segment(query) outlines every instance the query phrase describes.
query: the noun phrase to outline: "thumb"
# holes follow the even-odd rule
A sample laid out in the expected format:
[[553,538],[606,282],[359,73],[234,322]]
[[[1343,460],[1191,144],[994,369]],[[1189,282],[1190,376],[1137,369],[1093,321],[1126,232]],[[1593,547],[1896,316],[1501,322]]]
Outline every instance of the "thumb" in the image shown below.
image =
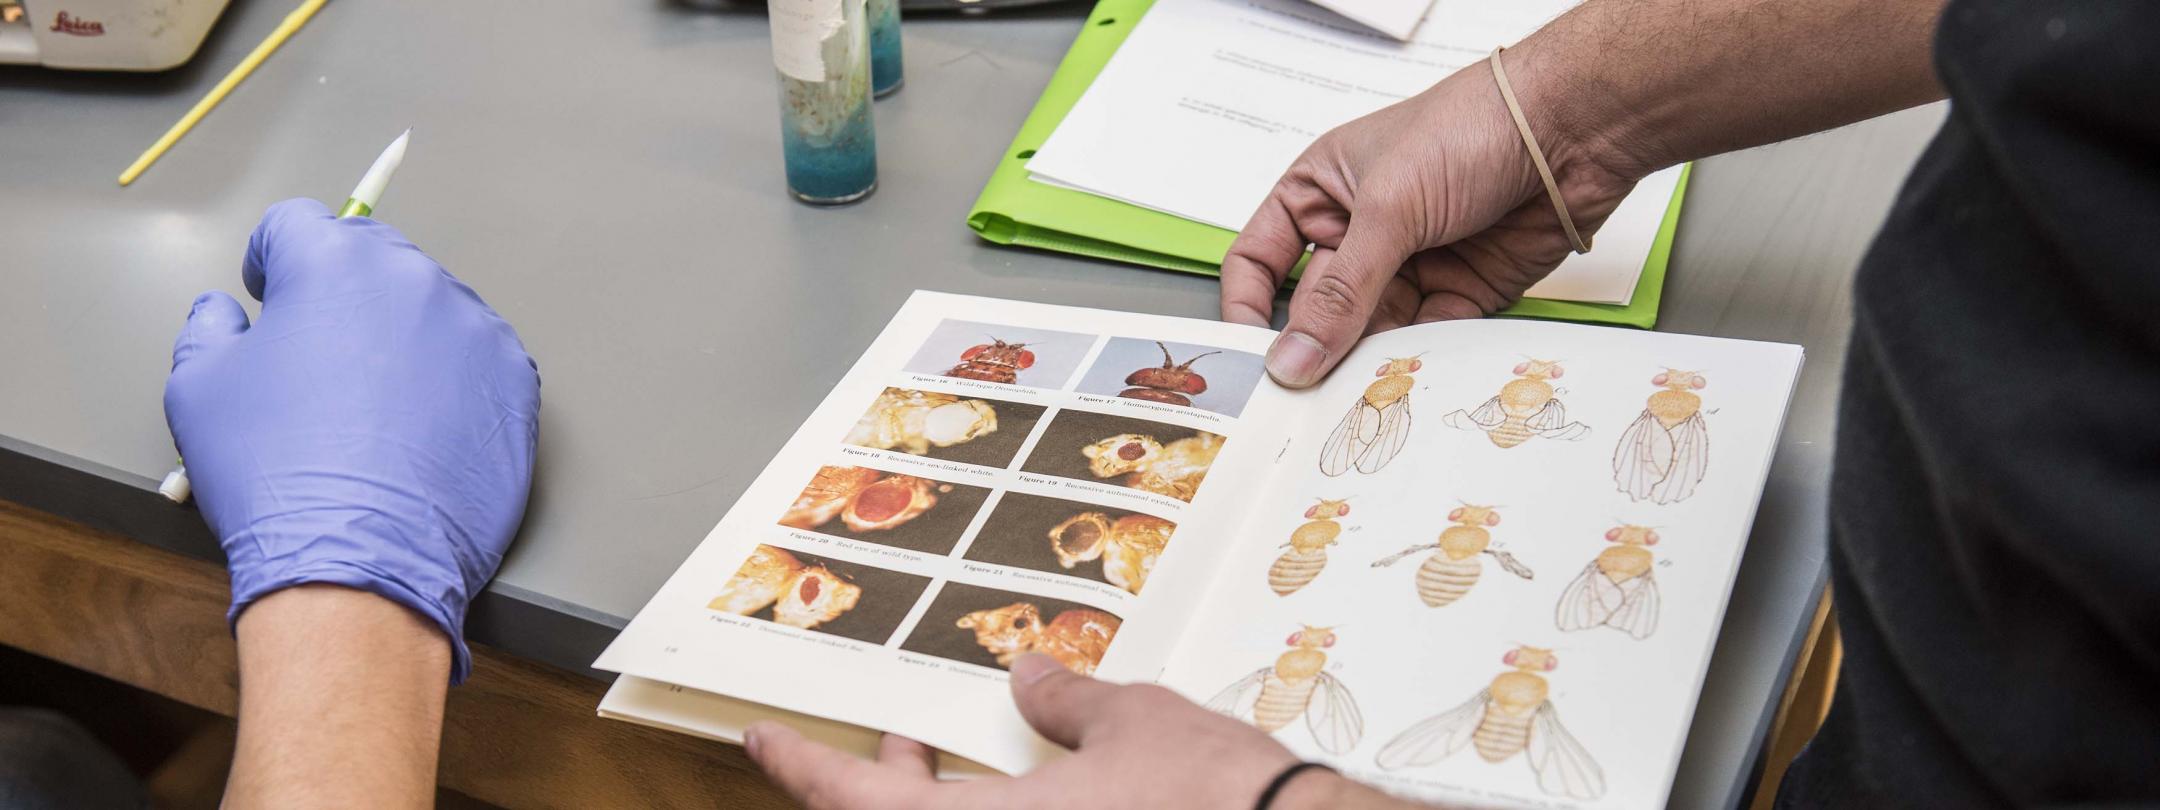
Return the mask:
[[176,371],[192,359],[203,354],[216,351],[244,334],[250,326],[246,312],[236,300],[224,292],[212,290],[199,295],[195,300],[187,320],[174,344],[172,369]]
[[1032,653],[1015,660],[1010,667],[1010,681],[1015,702],[1024,719],[1037,731],[1052,742],[1069,749],[1080,748],[1089,727],[1106,713],[1101,710],[1118,687],[1073,672],[1051,657],[1038,653]]
[[1338,363],[1363,334],[1388,280],[1394,277],[1412,251],[1412,245],[1384,225],[1372,224],[1371,215],[1353,218],[1338,248],[1317,247],[1293,294],[1287,326],[1270,348],[1266,360],[1267,371],[1279,384],[1301,389],[1317,383]]

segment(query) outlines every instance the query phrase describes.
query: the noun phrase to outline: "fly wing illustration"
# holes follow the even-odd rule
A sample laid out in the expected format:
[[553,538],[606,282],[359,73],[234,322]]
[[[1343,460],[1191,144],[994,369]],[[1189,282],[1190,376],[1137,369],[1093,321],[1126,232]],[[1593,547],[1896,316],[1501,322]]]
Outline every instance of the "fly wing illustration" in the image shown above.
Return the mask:
[[1356,460],[1357,470],[1367,474],[1377,473],[1405,446],[1411,422],[1409,399],[1405,396],[1390,405],[1380,413],[1376,430],[1369,444],[1362,448]]
[[1689,497],[1706,472],[1709,446],[1708,426],[1698,411],[1673,428],[1669,435],[1672,448],[1664,476],[1651,490],[1650,494],[1655,503],[1666,504],[1676,502]]
[[1555,621],[1557,628],[1564,631],[1575,631],[1602,625],[1612,614],[1609,598],[1605,591],[1612,588],[1611,582],[1598,571],[1596,562],[1584,566],[1583,572],[1564,589],[1556,608]]
[[1672,438],[1646,409],[1622,434],[1614,459],[1615,484],[1635,500],[1647,499],[1672,466],[1674,447]]
[[1371,430],[1377,431],[1378,412],[1360,398],[1328,437],[1321,450],[1319,464],[1322,473],[1329,476],[1338,476],[1348,471],[1354,462],[1364,451],[1364,445],[1358,437],[1368,430],[1362,423],[1370,419],[1376,423]]
[[1319,693],[1316,700],[1308,707],[1306,714],[1309,728],[1319,746],[1328,753],[1340,755],[1355,747],[1363,732],[1363,719],[1354,699],[1341,681],[1325,673],[1319,673],[1318,678]]
[[1542,409],[1527,420],[1526,427],[1546,438],[1560,440],[1574,440],[1590,432],[1590,428],[1582,423],[1567,423],[1565,406],[1557,399],[1550,399]]
[[1406,767],[1428,765],[1441,761],[1470,743],[1485,714],[1490,697],[1490,689],[1481,689],[1465,702],[1445,712],[1415,724],[1394,738],[1379,751],[1375,762],[1383,769],[1392,770]]
[[1205,705],[1208,710],[1240,719],[1250,720],[1253,708],[1259,697],[1263,683],[1271,668],[1263,667],[1233,683],[1210,699]]
[[1616,588],[1624,594],[1619,605],[1602,623],[1623,631],[1639,641],[1653,634],[1658,624],[1661,598],[1656,584],[1650,573],[1646,573],[1628,580]]
[[1534,572],[1513,555],[1505,551],[1497,549],[1488,549],[1485,553],[1494,557],[1503,569],[1512,574],[1525,579],[1534,579]]
[[1460,410],[1451,412],[1442,417],[1442,421],[1451,427],[1467,430],[1489,430],[1498,426],[1505,421],[1505,415],[1501,409],[1499,396],[1495,396],[1489,399],[1473,412],[1466,413]]
[[1582,800],[1595,799],[1603,795],[1606,788],[1602,771],[1583,746],[1564,729],[1551,702],[1547,701],[1535,710],[1526,751],[1541,788],[1547,792]]

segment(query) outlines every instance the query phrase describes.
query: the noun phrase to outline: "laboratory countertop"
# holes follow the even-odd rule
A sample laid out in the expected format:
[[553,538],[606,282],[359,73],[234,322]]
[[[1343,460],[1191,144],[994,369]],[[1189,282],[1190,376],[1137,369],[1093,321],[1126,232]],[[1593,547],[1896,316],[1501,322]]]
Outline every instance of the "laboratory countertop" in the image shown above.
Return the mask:
[[[385,142],[411,125],[414,145],[379,212],[480,292],[520,331],[545,380],[535,492],[519,540],[467,626],[471,639],[600,678],[586,666],[709,529],[914,288],[1199,317],[1216,315],[1214,280],[987,245],[964,227],[966,211],[1007,145],[1081,24],[1085,5],[981,16],[911,16],[905,25],[906,89],[876,104],[881,189],[857,206],[819,210],[791,202],[782,187],[776,81],[761,11],[661,1],[596,6],[559,0],[333,3],[130,189],[114,177],[284,16],[283,3],[241,0],[187,67],[154,76],[0,70],[0,497],[206,560],[222,560],[197,514],[153,493],[174,455],[160,405],[170,346],[196,293],[218,287],[248,300],[237,273],[246,238],[267,204],[296,195],[338,201]],[[1733,807],[1752,785],[1759,749],[1823,580],[1830,437],[1848,319],[1850,276],[1910,164],[1943,113],[1932,107],[1698,164],[1679,227],[1659,330],[1802,343],[1808,360],[1710,668],[1671,803],[1678,807]]]

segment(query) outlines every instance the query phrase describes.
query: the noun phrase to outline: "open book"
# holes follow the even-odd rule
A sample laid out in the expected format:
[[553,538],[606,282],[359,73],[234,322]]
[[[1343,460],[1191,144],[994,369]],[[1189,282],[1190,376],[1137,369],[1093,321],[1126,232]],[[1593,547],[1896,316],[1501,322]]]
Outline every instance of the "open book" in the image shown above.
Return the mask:
[[775,716],[833,744],[869,752],[879,730],[910,736],[957,756],[947,770],[1023,771],[1061,754],[1031,731],[1010,703],[1004,665],[1031,650],[1108,681],[1159,683],[1269,732],[1295,752],[1402,795],[1470,803],[1602,807],[1663,805],[1802,357],[1795,346],[1525,321],[1463,321],[1415,326],[1365,338],[1322,386],[1293,392],[1266,381],[1261,359],[1275,332],[1221,323],[918,292],[709,535],[594,665],[623,674],[600,708],[605,715],[733,741],[754,720]]

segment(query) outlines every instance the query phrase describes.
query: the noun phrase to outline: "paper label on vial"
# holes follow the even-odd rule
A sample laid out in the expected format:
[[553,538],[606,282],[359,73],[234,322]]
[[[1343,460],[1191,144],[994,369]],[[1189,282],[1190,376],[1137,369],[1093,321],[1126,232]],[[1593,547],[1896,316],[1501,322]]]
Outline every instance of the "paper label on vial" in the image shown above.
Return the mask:
[[823,44],[845,26],[842,0],[768,0],[775,66],[784,75],[804,82],[822,82],[828,80],[823,55]]

